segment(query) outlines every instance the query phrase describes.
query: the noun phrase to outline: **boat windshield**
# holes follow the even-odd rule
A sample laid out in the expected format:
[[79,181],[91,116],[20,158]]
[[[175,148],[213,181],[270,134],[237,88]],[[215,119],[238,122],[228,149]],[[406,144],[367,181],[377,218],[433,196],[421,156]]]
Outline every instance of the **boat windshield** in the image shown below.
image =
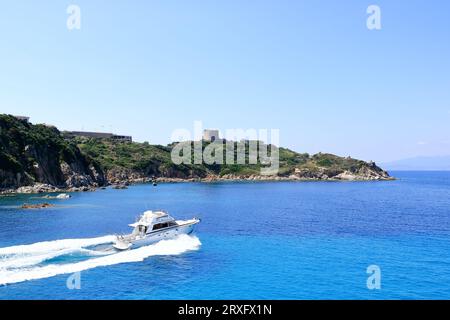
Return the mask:
[[169,226],[169,223],[162,223],[154,225],[153,230],[153,231],[160,230],[166,228],[170,227]]

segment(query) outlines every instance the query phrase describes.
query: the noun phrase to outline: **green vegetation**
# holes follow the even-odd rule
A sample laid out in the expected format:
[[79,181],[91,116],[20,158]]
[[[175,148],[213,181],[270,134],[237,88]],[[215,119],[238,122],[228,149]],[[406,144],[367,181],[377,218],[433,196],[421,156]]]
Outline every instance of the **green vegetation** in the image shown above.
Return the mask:
[[0,187],[5,187],[29,184],[35,181],[58,185],[64,183],[61,168],[63,162],[70,164],[77,163],[77,168],[86,167],[90,164],[96,165],[91,160],[83,155],[74,141],[69,141],[65,140],[59,131],[54,127],[43,125],[33,125],[9,115],[0,115]]
[[131,170],[148,177],[155,176],[171,176],[185,178],[192,176],[205,177],[208,171],[203,166],[187,165],[175,165],[171,160],[171,153],[172,147],[168,146],[155,145],[151,145],[147,142],[142,143],[132,142],[121,142],[104,139],[87,138],[77,137],[72,140],[77,144],[81,151],[98,163],[106,171],[115,170]]
[[1,169],[6,170],[11,170],[15,172],[25,171],[35,164],[35,155],[39,149],[45,149],[55,155],[57,161],[62,162],[62,161],[71,162],[75,160],[79,155],[79,150],[74,142],[64,140],[59,131],[54,127],[42,125],[32,125],[24,121],[19,120],[12,116],[6,115],[0,115],[0,153]]
[[[80,149],[87,155],[99,163],[104,170],[121,169],[131,169],[147,176],[151,175],[173,177],[204,177],[208,175],[215,175],[220,176],[229,175],[242,176],[259,175],[264,165],[258,155],[257,164],[249,164],[249,141],[245,145],[245,164],[228,164],[224,159],[224,164],[209,164],[195,165],[189,164],[175,165],[171,159],[171,153],[176,144],[165,146],[134,142],[128,143],[90,138],[76,138],[75,141]],[[329,154],[318,154],[311,156],[306,153],[298,153],[285,148],[279,148],[280,162],[279,176],[288,176],[295,173],[296,169],[314,172],[325,172],[337,174],[346,170],[354,172],[367,165],[365,162],[349,158],[344,158]],[[237,163],[237,143],[234,143],[234,161]],[[211,144],[203,141],[202,146],[203,151]],[[226,158],[226,148],[224,148],[222,159]],[[191,145],[192,151],[194,146],[193,142],[185,142]],[[194,163],[194,157],[192,153],[191,163]]]
[[[250,164],[249,141],[245,142],[245,164],[226,164],[226,146],[220,159],[224,159],[224,164],[194,164],[194,154],[191,155],[191,164],[174,164],[171,158],[171,154],[176,144],[165,146],[133,142],[122,142],[105,139],[85,138],[66,138],[54,127],[43,125],[33,125],[9,115],[0,115],[0,187],[29,184],[34,181],[47,183],[55,185],[71,179],[70,172],[88,177],[88,183],[96,182],[99,186],[104,183],[104,178],[117,181],[128,178],[132,175],[139,178],[161,177],[172,178],[204,178],[208,176],[243,176],[260,175],[262,168],[270,165],[258,156],[256,163]],[[381,169],[372,164],[350,158],[345,158],[321,153],[311,156],[306,153],[298,153],[285,148],[279,148],[279,176],[289,176],[295,174],[305,178],[318,179],[335,176],[345,172],[367,174],[368,171],[384,174]],[[234,142],[234,163],[238,160],[238,144]],[[202,151],[211,144],[202,141]],[[193,151],[194,142],[185,142],[191,145]],[[70,171],[63,164],[68,164]]]

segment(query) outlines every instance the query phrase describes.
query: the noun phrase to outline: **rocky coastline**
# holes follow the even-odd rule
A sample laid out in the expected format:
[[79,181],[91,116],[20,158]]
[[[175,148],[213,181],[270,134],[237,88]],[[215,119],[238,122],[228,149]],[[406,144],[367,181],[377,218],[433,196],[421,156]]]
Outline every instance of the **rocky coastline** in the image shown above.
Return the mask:
[[372,172],[365,174],[357,174],[347,171],[333,176],[329,176],[323,173],[316,175],[298,173],[287,176],[242,175],[236,175],[230,174],[221,176],[217,175],[209,175],[205,177],[189,177],[185,178],[171,177],[151,177],[141,176],[135,172],[132,176],[121,175],[119,176],[114,176],[111,180],[100,186],[96,184],[89,185],[62,187],[54,186],[49,184],[37,183],[32,185],[0,190],[0,194],[30,194],[53,193],[60,193],[87,192],[94,191],[108,187],[115,189],[125,189],[130,185],[146,183],[190,183],[194,182],[201,183],[232,182],[310,182],[327,181],[332,182],[355,181],[390,181],[396,179],[386,174],[375,174]]
[[[368,181],[393,180],[388,173],[374,163],[325,153],[311,155],[307,153],[299,153],[289,149],[277,147],[279,156],[279,174],[271,176],[261,175],[261,169],[267,165],[261,158],[257,158],[255,163],[238,164],[232,163],[212,164],[192,164],[187,163],[175,164],[171,158],[175,143],[165,146],[146,143],[113,141],[109,139],[83,138],[67,137],[56,128],[40,124],[35,125],[18,119],[10,115],[0,115],[0,194],[28,194],[86,192],[110,186],[115,189],[126,189],[128,185],[139,183],[165,183],[198,182],[211,183],[225,181]],[[250,141],[244,141],[245,157],[250,159],[249,149]],[[202,140],[202,147],[205,152],[210,143]]]

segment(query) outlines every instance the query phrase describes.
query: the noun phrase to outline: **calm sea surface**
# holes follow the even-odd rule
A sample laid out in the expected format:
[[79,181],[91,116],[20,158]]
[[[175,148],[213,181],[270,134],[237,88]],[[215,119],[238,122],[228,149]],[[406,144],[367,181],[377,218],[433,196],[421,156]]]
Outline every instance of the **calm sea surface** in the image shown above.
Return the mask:
[[[213,184],[189,183],[133,186],[126,190],[100,190],[96,192],[76,193],[70,200],[49,200],[57,207],[41,210],[21,210],[20,204],[48,201],[30,196],[0,197],[0,285],[0,299],[446,299],[450,298],[450,172],[393,172],[399,181],[387,182],[219,183]],[[129,232],[128,224],[133,223],[139,214],[149,209],[165,209],[178,219],[202,218],[202,222],[194,235],[119,254],[110,252],[109,236]],[[367,290],[367,268],[373,264],[381,269],[381,290]],[[72,283],[81,285],[79,290],[70,290],[67,286],[68,277],[81,270]]]

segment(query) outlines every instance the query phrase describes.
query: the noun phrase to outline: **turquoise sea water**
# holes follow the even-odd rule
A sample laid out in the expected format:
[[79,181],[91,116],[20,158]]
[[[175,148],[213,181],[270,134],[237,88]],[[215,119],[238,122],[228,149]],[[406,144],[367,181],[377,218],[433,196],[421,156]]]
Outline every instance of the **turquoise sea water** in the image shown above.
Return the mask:
[[[162,184],[155,188],[150,185],[137,185],[125,190],[100,190],[96,192],[76,193],[70,200],[49,200],[58,207],[39,210],[24,210],[17,208],[24,202],[44,202],[34,196],[0,197],[0,284],[0,299],[443,299],[450,298],[450,172],[393,172],[399,181],[383,182],[224,183],[206,184],[198,183]],[[142,212],[149,209],[165,209],[180,220],[200,216],[203,220],[195,235],[120,254],[102,253],[81,247],[87,242],[96,242],[95,238],[128,232],[127,226]],[[382,273],[382,290],[368,291],[366,270],[369,265],[378,265]],[[81,267],[80,290],[69,290],[66,284],[67,278]],[[85,239],[89,240],[61,241],[65,239]],[[16,246],[36,244],[30,248]],[[108,243],[99,248],[107,249]]]

